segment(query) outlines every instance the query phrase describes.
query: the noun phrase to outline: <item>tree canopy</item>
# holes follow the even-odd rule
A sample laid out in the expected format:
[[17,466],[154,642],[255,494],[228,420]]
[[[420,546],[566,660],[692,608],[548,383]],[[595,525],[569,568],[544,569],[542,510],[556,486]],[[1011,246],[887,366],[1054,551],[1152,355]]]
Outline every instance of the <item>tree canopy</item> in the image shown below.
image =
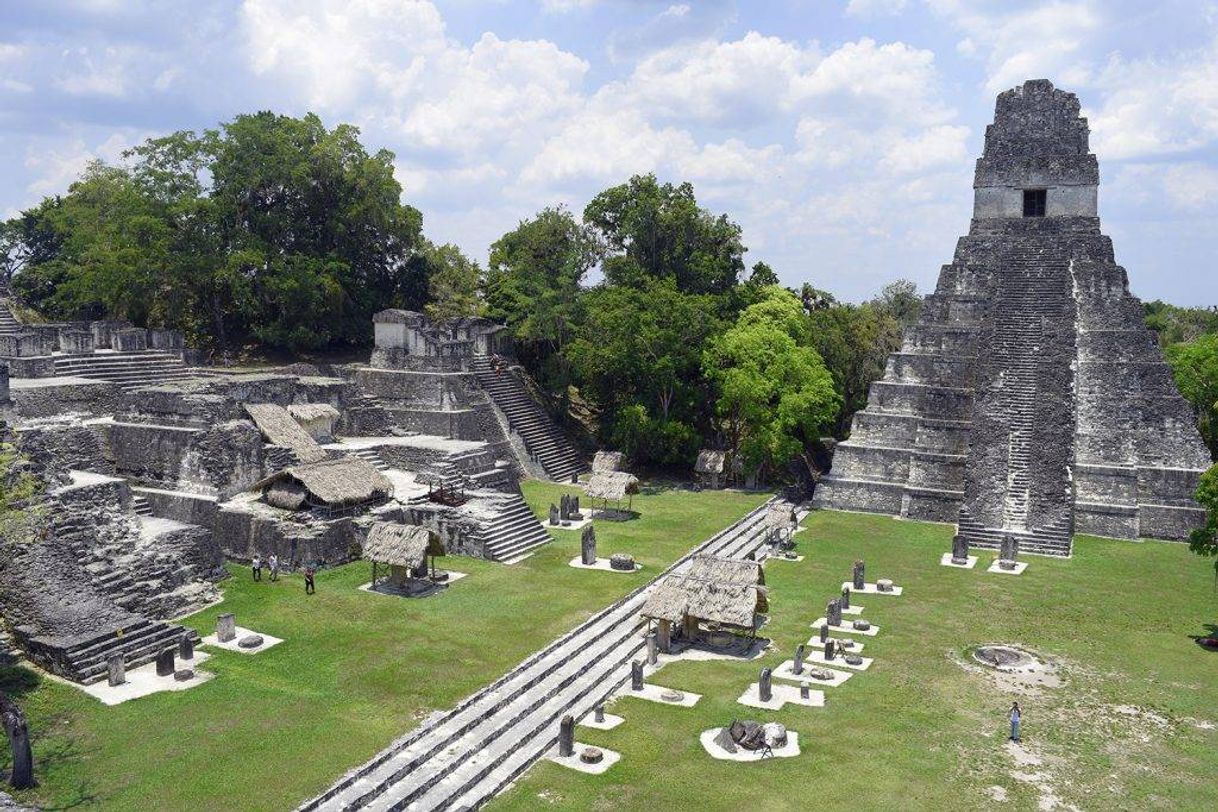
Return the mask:
[[1218,457],[1218,334],[1204,334],[1190,342],[1171,345],[1164,352],[1172,367],[1176,383],[1181,393],[1192,405],[1197,416],[1199,429],[1213,456]]

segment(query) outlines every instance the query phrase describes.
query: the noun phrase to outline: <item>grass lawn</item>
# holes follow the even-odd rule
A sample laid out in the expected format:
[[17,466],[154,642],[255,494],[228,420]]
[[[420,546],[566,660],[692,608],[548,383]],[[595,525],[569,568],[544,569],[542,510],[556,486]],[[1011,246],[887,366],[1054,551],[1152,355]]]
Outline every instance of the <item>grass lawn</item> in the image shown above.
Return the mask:
[[[656,490],[633,498],[640,519],[621,523],[597,522],[599,553],[630,552],[646,566],[640,573],[623,575],[577,570],[566,565],[579,551],[579,532],[551,531],[557,541],[513,567],[456,556],[441,560],[442,566],[471,574],[440,595],[414,601],[356,590],[369,579],[369,566],[360,562],[318,574],[316,596],[305,596],[298,576],[254,585],[244,568],[234,568],[222,603],[187,620],[206,635],[220,612],[235,612],[238,624],[284,638],[285,643],[256,656],[217,651],[204,667],[217,678],[186,692],[158,694],[111,707],[24,668],[4,669],[0,679],[24,706],[35,741],[36,774],[42,786],[18,799],[55,808],[87,804],[112,809],[287,809],[322,790],[347,769],[361,763],[435,709],[445,709],[658,572],[681,554],[760,504],[766,495]],[[540,516],[568,487],[526,482],[525,495]]]
[[[492,802],[491,809],[675,809],[728,810],[1049,808],[1055,802],[1084,809],[1217,809],[1218,767],[1218,655],[1199,648],[1192,637],[1208,632],[1217,596],[1210,564],[1190,554],[1184,545],[1079,538],[1072,561],[1034,558],[1022,577],[985,574],[994,553],[983,551],[974,571],[940,567],[939,556],[950,548],[951,528],[854,514],[817,512],[797,537],[804,562],[773,562],[767,568],[772,614],[765,632],[776,648],[756,662],[683,662],[667,665],[654,681],[705,695],[693,710],[622,698],[612,709],[627,721],[611,732],[577,728],[577,740],[620,751],[624,759],[600,777],[586,776],[545,761],[535,767],[508,793]],[[861,653],[877,659],[869,670],[826,692],[826,708],[787,707],[779,712],[748,709],[735,701],[762,666],[776,666],[813,633],[809,626],[848,577],[854,557],[866,559],[868,580],[888,576],[906,588],[903,596],[858,596],[867,617],[882,628]],[[800,734],[801,756],[746,765],[711,760],[698,742],[699,733],[735,719],[777,720]],[[962,665],[968,647],[989,642],[1019,643],[1060,664],[1065,685],[1022,696],[1004,692],[991,673]],[[1006,712],[1015,698],[1024,709],[1024,752],[1006,748]]]

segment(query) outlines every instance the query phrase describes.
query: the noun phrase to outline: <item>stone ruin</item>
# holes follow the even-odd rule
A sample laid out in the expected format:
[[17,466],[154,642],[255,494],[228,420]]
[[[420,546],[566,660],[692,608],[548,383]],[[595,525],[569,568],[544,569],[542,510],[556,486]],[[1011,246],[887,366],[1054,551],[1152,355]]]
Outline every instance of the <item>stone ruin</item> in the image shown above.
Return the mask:
[[975,546],[994,548],[1013,533],[1025,552],[1069,556],[1074,532],[1121,538],[1183,539],[1206,518],[1192,498],[1200,476],[1211,463],[1189,407],[1179,394],[1153,334],[1144,326],[1141,302],[1129,293],[1126,270],[1115,263],[1112,241],[1101,233],[1097,209],[1098,163],[1088,147],[1088,127],[1077,98],[1040,79],[1000,94],[976,169],[974,212],[969,234],[959,240],[953,261],[942,269],[935,292],[927,297],[919,321],[906,332],[901,350],[890,356],[883,379],[872,384],[867,408],[855,414],[850,439],[837,445],[831,471],[815,490],[816,506],[957,523],[959,535]]
[[[285,569],[342,563],[359,557],[367,530],[377,521],[427,526],[441,536],[447,553],[511,561],[550,539],[520,494],[519,477],[537,464],[497,397],[482,385],[478,369],[489,356],[508,352],[497,327],[474,319],[433,330],[419,314],[379,314],[372,363],[327,367],[298,364],[248,375],[195,368],[163,375],[158,357],[140,354],[139,346],[182,353],[180,338],[99,321],[84,329],[30,329],[0,336],[20,358],[48,358],[57,369],[85,357],[109,363],[121,353],[124,369],[83,366],[70,377],[26,378],[20,387],[0,391],[0,439],[14,443],[43,489],[29,515],[38,517],[0,561],[0,607],[18,645],[40,666],[76,682],[123,679],[127,670],[152,661],[196,634],[170,621],[217,601],[225,562],[277,555]],[[569,519],[579,514],[578,498],[567,497],[561,509]]]

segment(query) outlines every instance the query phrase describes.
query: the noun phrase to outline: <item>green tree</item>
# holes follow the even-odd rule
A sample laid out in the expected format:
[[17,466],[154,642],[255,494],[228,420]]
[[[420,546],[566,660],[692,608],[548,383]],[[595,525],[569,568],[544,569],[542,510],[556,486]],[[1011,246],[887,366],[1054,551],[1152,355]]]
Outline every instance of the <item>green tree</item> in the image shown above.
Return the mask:
[[561,208],[546,208],[532,219],[523,221],[491,246],[486,279],[487,315],[507,324],[516,340],[521,359],[548,389],[565,391],[571,377],[564,351],[581,321],[581,283],[588,272],[599,260],[602,253],[594,235],[574,218],[570,212]]
[[420,252],[431,266],[428,276],[429,300],[424,309],[428,317],[435,321],[445,321],[451,319],[481,315],[485,308],[480,293],[482,282],[482,271],[478,264],[465,256],[455,244],[436,246],[427,243]]
[[723,215],[716,216],[698,206],[691,183],[660,184],[653,174],[632,177],[628,182],[601,192],[585,208],[584,221],[597,232],[609,252],[603,264],[606,279],[610,284],[646,287],[646,281],[671,278],[681,292],[701,294],[727,294],[737,285],[744,268],[740,227]]
[[[1218,465],[1214,465],[1202,476],[1195,497],[1198,503],[1207,510],[1207,521],[1204,526],[1193,531],[1190,538],[1190,548],[1194,553],[1207,557],[1218,557]],[[1214,560],[1215,576],[1218,577],[1218,560]]]
[[920,314],[923,302],[922,297],[918,295],[916,284],[910,280],[900,279],[885,285],[878,296],[869,302],[873,307],[891,317],[901,329],[907,328],[916,322]]
[[810,299],[816,303],[808,312],[812,342],[832,375],[835,388],[840,398],[840,408],[833,422],[833,434],[839,438],[847,436],[853,414],[866,406],[871,383],[882,377],[888,356],[902,345],[900,324],[887,311],[870,304],[857,305],[837,303],[831,299],[814,295]]
[[1198,422],[1199,429],[1212,454],[1218,458],[1218,334],[1205,334],[1190,342],[1172,345],[1165,349],[1165,355],[1172,368],[1176,383],[1181,393],[1193,406]]
[[832,377],[815,349],[801,342],[809,338],[800,300],[789,291],[774,287],[767,289],[764,300],[746,309],[733,327],[710,343],[704,358],[705,372],[718,388],[717,410],[723,421],[730,448],[746,467],[764,477],[798,457],[811,474],[812,466],[811,450],[822,430],[832,422],[840,407],[840,397],[834,389]]

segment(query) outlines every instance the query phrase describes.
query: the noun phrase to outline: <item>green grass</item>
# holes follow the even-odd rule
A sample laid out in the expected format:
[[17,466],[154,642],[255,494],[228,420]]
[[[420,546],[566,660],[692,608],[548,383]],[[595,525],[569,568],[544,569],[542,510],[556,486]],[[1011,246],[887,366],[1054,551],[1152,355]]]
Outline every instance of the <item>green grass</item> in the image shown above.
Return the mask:
[[[1182,545],[1078,539],[1073,560],[1034,559],[1022,577],[986,574],[994,553],[983,551],[976,570],[941,568],[938,557],[950,547],[951,528],[853,514],[818,512],[797,537],[804,562],[774,562],[766,568],[773,617],[764,632],[776,645],[763,659],[751,662],[681,662],[668,665],[655,677],[656,683],[704,694],[697,707],[687,710],[626,698],[612,708],[627,721],[611,732],[577,728],[577,740],[621,751],[624,759],[602,776],[586,776],[544,761],[490,807],[501,811],[549,806],[565,809],[972,809],[997,805],[984,792],[997,785],[1007,792],[1007,809],[1037,809],[1042,790],[1011,773],[1034,774],[1057,797],[1084,809],[1218,809],[1218,732],[1197,723],[1218,721],[1218,655],[1199,648],[1192,637],[1207,632],[1216,596],[1211,569]],[[813,633],[809,626],[849,575],[852,560],[866,558],[868,579],[891,577],[907,589],[902,597],[858,596],[867,617],[882,628],[862,653],[877,659],[870,670],[827,692],[826,708],[787,707],[778,713],[745,708],[734,701],[763,666],[776,666]],[[965,669],[957,661],[970,646],[988,642],[1018,642],[1060,663],[1066,685],[1024,698],[1000,691],[989,674]],[[800,733],[801,757],[746,765],[714,761],[700,748],[698,734],[735,718],[779,721]],[[1024,742],[1044,763],[1019,768],[1004,748],[1007,709],[1014,698],[1024,707]],[[1138,716],[1120,712],[1116,706],[1135,706]]]
[[[441,595],[411,601],[357,590],[369,578],[369,566],[361,562],[318,574],[316,596],[305,596],[299,577],[253,585],[245,568],[236,567],[224,586],[225,602],[188,619],[189,625],[209,634],[219,613],[231,610],[241,625],[284,638],[285,643],[256,656],[217,651],[203,667],[217,678],[190,691],[153,695],[110,708],[82,693],[23,668],[3,670],[0,679],[24,706],[35,741],[35,764],[40,787],[18,797],[54,808],[88,804],[111,809],[287,809],[322,790],[347,769],[361,763],[435,709],[446,709],[553,639],[646,580],[684,552],[765,500],[763,494],[659,492],[634,497],[640,519],[620,524],[597,522],[599,552],[631,551],[646,568],[630,576],[573,570],[566,563],[579,552],[579,532],[552,531],[556,540],[520,565],[509,567],[462,557],[441,558],[441,566],[470,574]],[[526,496],[540,515],[567,487],[526,482]]]

